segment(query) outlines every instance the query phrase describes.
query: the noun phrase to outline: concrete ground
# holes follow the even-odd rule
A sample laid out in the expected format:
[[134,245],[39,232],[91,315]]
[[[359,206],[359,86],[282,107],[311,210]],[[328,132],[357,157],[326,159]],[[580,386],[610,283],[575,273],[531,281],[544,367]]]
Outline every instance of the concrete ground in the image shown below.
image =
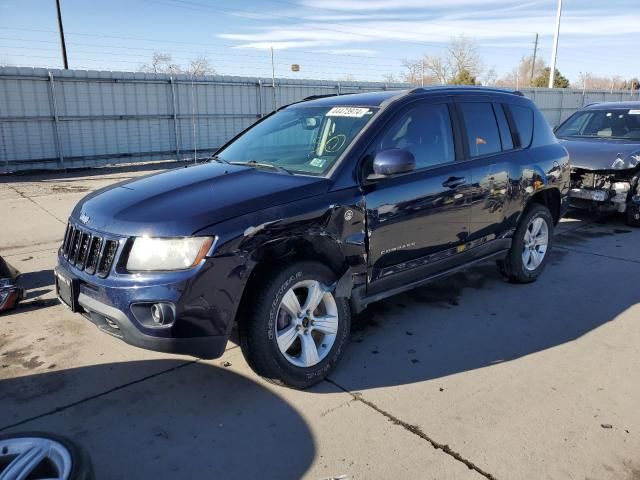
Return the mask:
[[560,226],[548,268],[537,283],[524,286],[505,283],[491,263],[372,306],[358,319],[347,354],[329,380],[308,391],[300,392],[268,385],[249,370],[238,347],[231,343],[222,359],[208,361],[143,351],[101,333],[82,317],[71,313],[55,300],[52,271],[68,214],[79,199],[96,188],[146,172],[142,169],[115,169],[66,174],[0,178],[0,254],[24,273],[22,282],[29,291],[22,307],[0,317],[0,433],[39,430],[69,435],[90,450],[98,479],[134,478],[395,479],[640,479],[640,231],[625,226],[619,218],[598,225],[580,217],[566,219]]

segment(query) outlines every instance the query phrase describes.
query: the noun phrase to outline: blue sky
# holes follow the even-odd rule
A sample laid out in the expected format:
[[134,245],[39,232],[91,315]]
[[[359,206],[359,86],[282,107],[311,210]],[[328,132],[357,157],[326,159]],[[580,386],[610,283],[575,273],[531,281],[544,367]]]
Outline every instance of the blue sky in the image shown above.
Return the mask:
[[[275,48],[276,75],[303,78],[381,80],[385,74],[400,74],[403,60],[419,58],[423,54],[440,55],[450,39],[461,34],[475,40],[485,65],[502,75],[512,70],[522,56],[532,54],[535,32],[540,34],[539,55],[550,64],[557,0],[262,0],[128,0],[62,0],[70,67],[101,70],[135,70],[156,51],[172,53],[175,63],[182,64],[199,55],[207,56],[219,74],[271,76],[269,47]],[[638,34],[640,30],[640,0],[565,0],[557,68],[574,81],[582,71],[604,76],[617,75],[626,78],[640,75],[640,56],[638,52]],[[54,0],[0,0],[0,64],[61,67]],[[302,70],[295,74],[289,70],[292,63],[300,64]]]

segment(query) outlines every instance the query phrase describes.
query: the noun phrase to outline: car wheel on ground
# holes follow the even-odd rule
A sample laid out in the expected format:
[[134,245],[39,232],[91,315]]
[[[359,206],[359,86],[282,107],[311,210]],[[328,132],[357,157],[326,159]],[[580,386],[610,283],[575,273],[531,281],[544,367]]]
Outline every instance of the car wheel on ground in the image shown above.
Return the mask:
[[49,433],[29,432],[29,433],[0,434],[0,478],[44,478],[62,480],[91,480],[95,478],[91,460],[87,452],[81,447],[67,438]]
[[640,187],[636,184],[635,188],[635,192],[627,202],[626,215],[626,221],[627,225],[635,227],[640,227]]
[[515,283],[529,283],[535,281],[544,269],[552,246],[554,222],[550,212],[544,205],[534,203],[527,209],[520,221],[513,236],[511,247],[505,259],[497,262],[501,272],[511,281]]
[[247,301],[252,304],[246,306],[247,315],[240,323],[240,334],[242,351],[249,364],[258,374],[275,383],[301,389],[306,388],[322,380],[335,368],[345,349],[350,330],[350,307],[347,299],[336,297],[333,290],[337,278],[333,271],[320,263],[304,261],[289,265],[270,278],[262,277],[265,281],[257,282],[261,289]]

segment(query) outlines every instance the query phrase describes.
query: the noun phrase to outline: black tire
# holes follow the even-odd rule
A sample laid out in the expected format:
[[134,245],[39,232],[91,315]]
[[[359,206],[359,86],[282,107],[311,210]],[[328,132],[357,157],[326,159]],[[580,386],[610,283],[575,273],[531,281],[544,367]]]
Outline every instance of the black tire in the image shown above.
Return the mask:
[[[505,259],[498,262],[498,266],[502,274],[508,278],[512,283],[529,283],[535,281],[545,268],[553,243],[553,236],[554,222],[550,211],[543,205],[534,202],[525,212],[521,218],[512,239],[512,245]],[[530,270],[525,267],[522,256],[525,244],[525,233],[531,221],[536,218],[540,218],[546,223],[548,230],[548,240],[546,252],[540,264],[534,269]]]
[[[69,480],[95,480],[93,466],[90,457],[86,450],[76,443],[67,438],[55,434],[40,432],[23,432],[25,433],[3,434],[0,435],[0,441],[16,439],[31,438],[41,438],[53,441],[62,445],[69,453],[72,462],[71,471],[68,477]],[[5,455],[11,455],[11,451],[0,451],[0,459]],[[1,466],[3,462],[0,462],[0,476],[3,470]],[[37,478],[44,478],[39,476]]]
[[327,286],[333,285],[337,279],[333,271],[324,265],[316,262],[302,261],[287,266],[271,275],[263,275],[255,285],[261,285],[260,290],[246,300],[249,304],[243,307],[243,317],[239,323],[240,343],[243,354],[248,363],[256,373],[273,383],[298,389],[305,389],[324,379],[336,366],[340,360],[346,347],[350,331],[351,313],[348,299],[333,297],[337,306],[338,324],[335,340],[325,357],[318,363],[309,367],[301,367],[294,365],[287,360],[278,347],[276,336],[276,321],[282,299],[291,287],[305,280],[315,280]]
[[633,227],[640,227],[640,205],[632,201],[627,202],[626,217],[626,224]]

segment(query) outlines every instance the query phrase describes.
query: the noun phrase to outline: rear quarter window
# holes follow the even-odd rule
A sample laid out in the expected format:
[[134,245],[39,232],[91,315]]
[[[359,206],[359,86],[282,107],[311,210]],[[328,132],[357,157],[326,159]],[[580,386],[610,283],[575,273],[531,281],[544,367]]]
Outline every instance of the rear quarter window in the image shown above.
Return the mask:
[[519,140],[520,147],[527,148],[531,145],[533,136],[534,113],[531,108],[523,106],[510,104],[509,107],[515,124],[517,137]]

